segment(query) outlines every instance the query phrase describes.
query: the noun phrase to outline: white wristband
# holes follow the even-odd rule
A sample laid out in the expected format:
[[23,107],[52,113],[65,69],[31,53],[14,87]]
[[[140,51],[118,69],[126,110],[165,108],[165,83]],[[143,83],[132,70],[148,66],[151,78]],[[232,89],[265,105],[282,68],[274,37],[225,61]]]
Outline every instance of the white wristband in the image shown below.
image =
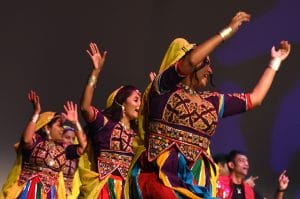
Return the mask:
[[269,67],[276,71],[278,71],[279,68],[281,63],[281,59],[278,57],[274,58],[273,58],[270,60]]
[[34,123],[36,123],[39,117],[39,114],[34,114],[32,117],[31,121]]

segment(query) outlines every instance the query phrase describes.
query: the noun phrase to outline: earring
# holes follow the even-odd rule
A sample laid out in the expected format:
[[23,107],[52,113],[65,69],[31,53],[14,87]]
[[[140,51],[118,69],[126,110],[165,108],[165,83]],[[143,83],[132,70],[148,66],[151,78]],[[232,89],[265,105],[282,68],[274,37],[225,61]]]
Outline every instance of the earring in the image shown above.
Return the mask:
[[52,139],[51,134],[50,136],[50,131],[48,130],[46,130],[46,132],[48,139]]

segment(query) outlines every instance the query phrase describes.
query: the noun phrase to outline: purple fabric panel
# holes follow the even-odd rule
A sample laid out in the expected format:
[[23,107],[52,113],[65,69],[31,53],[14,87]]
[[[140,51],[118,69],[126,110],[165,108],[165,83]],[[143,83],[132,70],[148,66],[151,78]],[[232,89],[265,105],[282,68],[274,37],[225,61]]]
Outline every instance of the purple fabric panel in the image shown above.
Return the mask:
[[116,124],[114,121],[113,123],[110,119],[104,126],[104,116],[101,111],[98,111],[96,118],[93,122],[87,123],[88,135],[92,143],[92,147],[94,151],[95,156],[96,158],[99,154],[101,149],[110,149],[110,140],[113,129]]
[[77,149],[79,145],[77,143],[76,145],[75,144],[67,146],[65,150],[66,158],[67,159],[71,159],[69,160],[80,158],[80,157],[77,152]]
[[[28,162],[30,156],[33,150],[36,146],[38,144],[43,141],[44,141],[46,140],[42,137],[36,134],[36,138],[33,146],[31,149],[24,149],[22,146],[22,157],[25,162]],[[23,141],[21,141],[21,146],[23,145]]]
[[213,104],[217,111],[219,110],[219,106],[224,106],[223,112],[223,116],[221,117],[225,117],[237,114],[242,113],[246,111],[246,99],[245,97],[241,98],[236,96],[236,95],[245,96],[245,94],[244,93],[238,94],[224,94],[224,99],[223,103],[225,104],[219,104],[220,102],[220,97],[221,97],[219,93],[215,92],[215,95],[211,96],[205,99],[211,102]]
[[175,66],[171,66],[160,75],[158,82],[158,87],[161,94],[160,96],[155,90],[153,84],[150,93],[149,105],[150,119],[161,119],[164,108],[171,94],[177,89],[176,86],[184,77],[178,75],[177,71],[175,70]]
[[183,79],[186,77],[180,76],[179,76],[175,68],[175,64],[167,69],[161,74],[159,75],[158,84],[159,91],[163,93],[166,92],[170,91],[173,88]]
[[224,110],[223,117],[224,117],[237,114],[242,113],[246,111],[246,99],[245,94],[241,94],[245,97],[243,98],[235,97],[235,96],[227,94],[225,94],[224,97]]
[[177,176],[178,170],[178,152],[173,148],[170,152],[169,156],[166,161],[163,167],[162,166],[162,170],[166,175],[167,176],[170,183],[173,187],[182,187],[187,188],[184,182]]
[[88,127],[90,131],[88,133],[90,137],[90,135],[90,133],[92,137],[93,136],[92,133],[94,133],[98,130],[103,127],[104,123],[104,116],[101,111],[97,109],[98,110],[95,120],[91,122],[87,122],[87,127]]

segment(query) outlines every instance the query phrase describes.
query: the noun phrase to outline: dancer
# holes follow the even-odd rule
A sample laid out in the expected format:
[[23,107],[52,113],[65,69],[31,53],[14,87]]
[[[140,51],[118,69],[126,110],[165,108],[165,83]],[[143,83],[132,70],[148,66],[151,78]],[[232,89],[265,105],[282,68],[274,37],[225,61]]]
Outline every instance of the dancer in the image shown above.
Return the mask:
[[139,158],[134,164],[131,174],[131,198],[214,198],[216,194],[216,168],[209,152],[210,139],[214,134],[219,118],[244,112],[260,105],[269,89],[281,62],[287,57],[290,51],[290,44],[286,41],[282,41],[278,50],[273,47],[271,51],[271,61],[251,93],[221,94],[217,92],[203,91],[213,72],[209,55],[216,47],[235,33],[243,23],[250,20],[250,15],[244,12],[238,12],[227,27],[218,34],[198,45],[194,45],[181,38],[175,39],[170,45],[163,60],[158,74],[153,82],[145,91],[141,108],[139,135],[140,142],[145,144],[147,150],[143,152],[143,146],[138,147],[136,154]]
[[[17,163],[22,163],[15,166],[8,179],[9,182],[6,185],[3,190],[3,196],[6,198],[52,198],[66,198],[66,194],[63,179],[60,173],[67,160],[78,158],[84,151],[87,143],[86,142],[85,135],[78,120],[77,113],[77,105],[72,102],[68,101],[64,106],[66,113],[59,114],[54,112],[45,112],[40,115],[41,109],[39,97],[33,90],[28,93],[28,100],[34,105],[34,113],[31,119],[28,123],[22,135],[21,142],[18,147],[19,155]],[[79,145],[70,145],[65,147],[62,141],[62,125],[65,119],[76,127],[76,135],[79,141]]]
[[[65,164],[62,169],[67,197],[69,199],[73,199],[71,198],[77,199],[78,196],[80,191],[80,186],[81,184],[79,174],[78,172],[79,158],[77,158],[73,159],[67,160]],[[63,132],[62,139],[63,137],[63,142],[66,147],[75,143],[78,143],[78,140],[76,138],[76,129],[70,126],[64,125],[63,128]]]
[[83,117],[87,123],[88,135],[93,153],[92,163],[91,170],[81,168],[81,174],[82,184],[80,198],[115,198],[119,199],[125,196],[124,184],[127,177],[130,164],[134,154],[133,149],[133,139],[136,134],[137,126],[136,122],[141,101],[140,98],[140,92],[133,86],[122,86],[114,91],[107,99],[106,109],[102,111],[96,108],[92,104],[92,99],[97,80],[104,64],[107,52],[101,54],[96,44],[91,42],[90,48],[87,52],[93,62],[93,68],[87,85],[84,90],[81,101],[81,109]]

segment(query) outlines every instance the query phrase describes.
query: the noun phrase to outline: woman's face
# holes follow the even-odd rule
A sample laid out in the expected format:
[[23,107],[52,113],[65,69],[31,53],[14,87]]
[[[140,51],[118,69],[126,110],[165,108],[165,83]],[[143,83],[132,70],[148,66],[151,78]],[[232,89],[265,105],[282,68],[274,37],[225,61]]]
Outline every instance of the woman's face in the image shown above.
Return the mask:
[[60,141],[62,140],[63,129],[62,124],[63,123],[61,119],[59,119],[53,123],[51,127],[48,127],[49,132],[50,136],[53,140]]
[[138,118],[138,114],[141,103],[141,97],[139,92],[134,90],[131,94],[126,100],[123,104],[124,108],[125,108],[124,113],[125,113],[125,117],[128,117],[129,120],[134,120]]
[[200,69],[196,72],[196,76],[198,80],[198,83],[196,87],[201,88],[206,87],[207,84],[209,80],[210,76],[213,72],[210,64],[210,60],[208,56],[200,65],[202,64],[203,65],[201,69]]
[[67,145],[69,145],[74,144],[75,138],[75,132],[71,130],[68,130],[64,132],[62,136],[63,142]]

